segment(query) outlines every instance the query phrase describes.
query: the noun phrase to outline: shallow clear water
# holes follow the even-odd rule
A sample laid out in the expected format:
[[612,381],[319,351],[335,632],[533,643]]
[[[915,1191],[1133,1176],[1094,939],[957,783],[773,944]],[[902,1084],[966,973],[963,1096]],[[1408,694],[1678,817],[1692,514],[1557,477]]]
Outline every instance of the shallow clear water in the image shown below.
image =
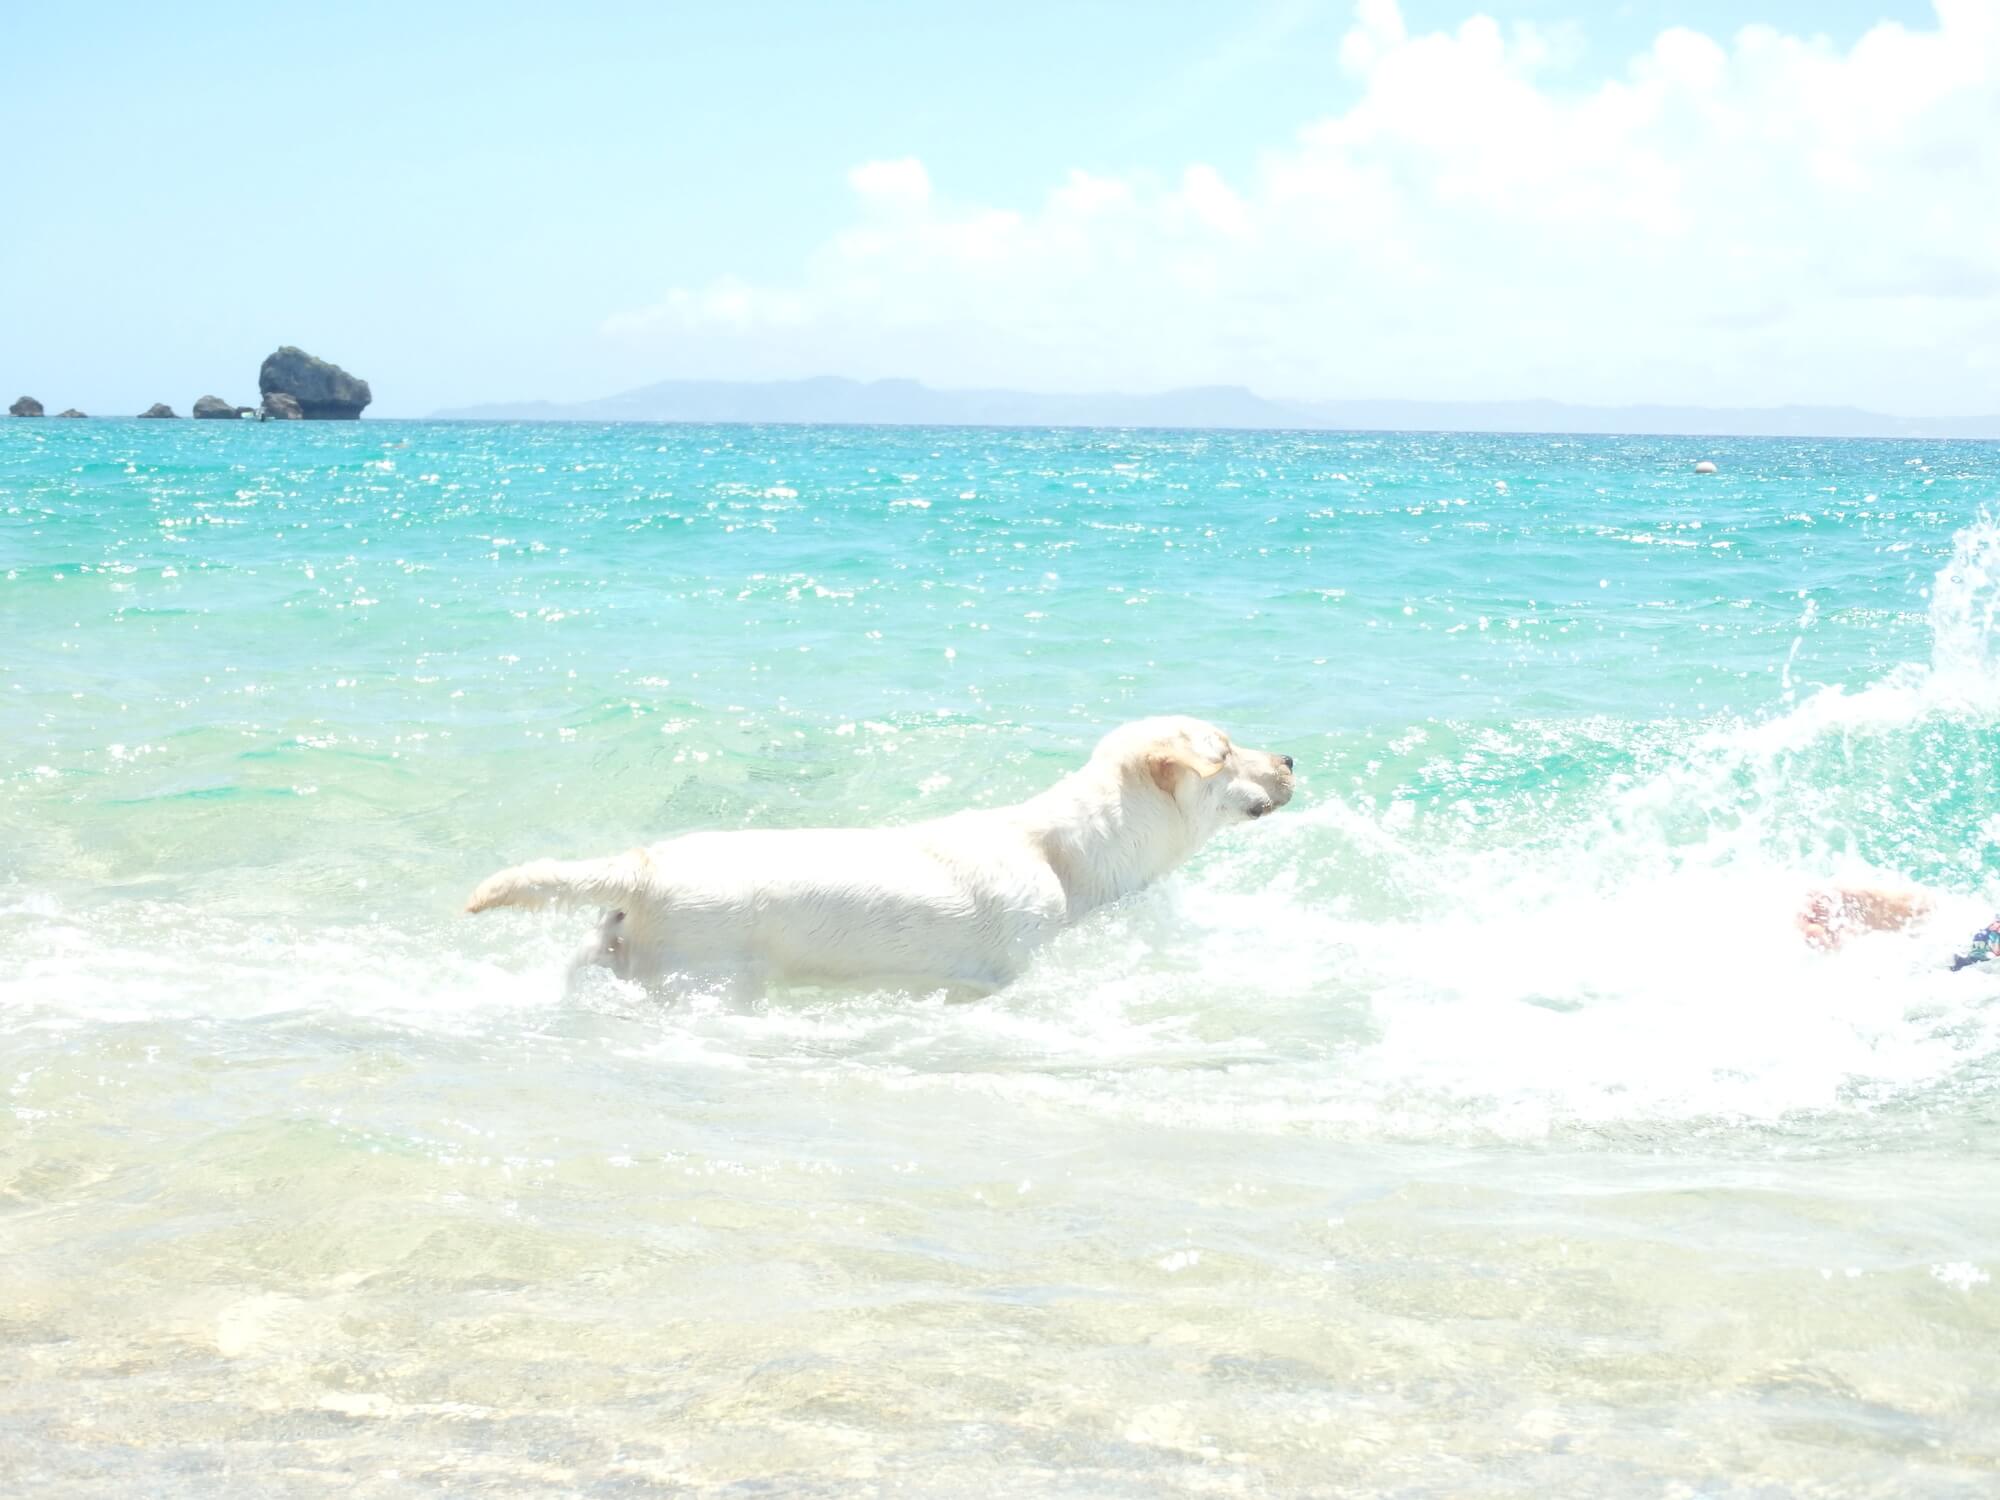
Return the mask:
[[[14,422],[0,427],[0,1081],[0,1478],[37,1495],[549,1493],[1988,1495],[2000,1474],[2000,980],[1942,963],[2000,904],[2000,670],[1990,637],[2000,594],[2000,448],[1979,444],[627,427]],[[1199,712],[1300,762],[1295,804],[1062,938],[1020,984],[978,1005],[904,993],[791,990],[750,1011],[561,978],[587,918],[456,915],[478,877],[526,856],[604,852],[687,828],[895,821],[1027,795],[1075,763],[1106,726],[1151,711]],[[1933,930],[1809,954],[1788,919],[1807,882],[1868,874],[1919,877],[1945,892]]]

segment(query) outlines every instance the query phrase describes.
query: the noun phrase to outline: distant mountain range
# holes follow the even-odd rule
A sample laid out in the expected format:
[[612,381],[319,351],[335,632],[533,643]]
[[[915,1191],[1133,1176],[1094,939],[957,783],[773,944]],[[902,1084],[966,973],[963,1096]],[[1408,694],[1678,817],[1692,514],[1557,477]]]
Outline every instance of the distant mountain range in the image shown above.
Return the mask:
[[1740,436],[1959,438],[2000,439],[2000,417],[1900,418],[1849,407],[1704,408],[1659,405],[1599,407],[1540,400],[1485,402],[1370,400],[1317,402],[1273,400],[1236,386],[1196,387],[1149,394],[1049,394],[997,389],[944,391],[910,380],[858,381],[837,377],[767,382],[667,381],[591,401],[498,403],[435,412],[439,420],[1284,429]]

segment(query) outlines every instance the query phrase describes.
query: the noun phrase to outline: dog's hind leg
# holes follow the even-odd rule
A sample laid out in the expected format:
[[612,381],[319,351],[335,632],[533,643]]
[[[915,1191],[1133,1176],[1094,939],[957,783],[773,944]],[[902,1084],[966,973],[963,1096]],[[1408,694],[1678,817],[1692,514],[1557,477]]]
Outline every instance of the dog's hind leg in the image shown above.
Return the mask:
[[567,972],[568,984],[573,987],[587,969],[599,967],[608,969],[619,978],[630,978],[629,945],[624,931],[625,914],[621,909],[605,913],[596,931],[577,951],[572,959]]

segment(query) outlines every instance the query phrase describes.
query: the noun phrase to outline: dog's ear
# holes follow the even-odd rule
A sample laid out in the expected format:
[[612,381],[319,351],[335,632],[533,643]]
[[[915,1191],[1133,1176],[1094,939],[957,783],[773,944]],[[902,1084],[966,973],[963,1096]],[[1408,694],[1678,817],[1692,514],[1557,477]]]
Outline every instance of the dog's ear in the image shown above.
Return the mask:
[[1145,760],[1147,772],[1161,790],[1172,796],[1179,775],[1188,772],[1205,779],[1218,773],[1223,767],[1222,759],[1209,752],[1218,747],[1197,747],[1183,734],[1156,743],[1148,750]]

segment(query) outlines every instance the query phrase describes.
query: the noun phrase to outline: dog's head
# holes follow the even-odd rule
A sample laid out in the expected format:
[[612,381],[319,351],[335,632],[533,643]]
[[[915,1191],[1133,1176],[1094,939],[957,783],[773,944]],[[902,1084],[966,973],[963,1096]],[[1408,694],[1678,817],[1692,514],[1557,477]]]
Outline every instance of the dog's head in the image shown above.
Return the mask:
[[1177,716],[1137,721],[1112,732],[1098,747],[1097,755],[1115,760],[1129,779],[1147,785],[1174,802],[1201,836],[1232,823],[1260,818],[1289,802],[1295,788],[1290,755],[1235,746],[1222,730],[1202,720]]

